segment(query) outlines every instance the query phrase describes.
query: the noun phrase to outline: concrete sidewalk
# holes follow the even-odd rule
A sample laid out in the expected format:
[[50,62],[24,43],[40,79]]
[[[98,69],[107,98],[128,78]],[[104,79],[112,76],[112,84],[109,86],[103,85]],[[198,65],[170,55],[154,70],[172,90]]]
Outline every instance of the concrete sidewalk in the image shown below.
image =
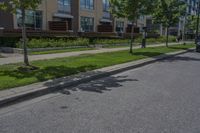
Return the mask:
[[[60,53],[52,54],[36,55],[30,55],[29,58],[30,61],[43,60],[48,59],[52,59],[65,57],[78,56],[84,54],[95,54],[100,53],[113,52],[117,51],[128,50],[129,48],[130,47],[126,47],[124,48],[104,48],[96,50],[90,50],[82,51],[72,52]],[[13,57],[13,56],[6,58],[0,58],[0,65],[15,63],[23,62],[23,55],[21,55],[19,56]],[[154,47],[165,46],[165,45],[163,42],[162,44],[150,45],[147,47]],[[182,42],[178,43],[170,43],[169,45],[183,44],[182,43]],[[135,46],[134,49],[137,49],[141,47],[142,46]],[[186,43],[190,43],[192,42],[188,42]]]

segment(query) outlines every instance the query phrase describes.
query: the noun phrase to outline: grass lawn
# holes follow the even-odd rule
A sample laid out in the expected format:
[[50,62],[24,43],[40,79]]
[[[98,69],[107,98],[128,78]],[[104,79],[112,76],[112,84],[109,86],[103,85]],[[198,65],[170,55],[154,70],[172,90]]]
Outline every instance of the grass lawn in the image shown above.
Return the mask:
[[[128,45],[121,45],[117,46],[111,45],[110,46],[106,46],[102,48],[125,48],[130,46]],[[134,46],[136,46],[135,44]]]
[[17,68],[22,64],[16,64],[4,65],[0,66],[0,90],[1,90],[14,87],[26,85],[33,83],[47,80],[70,75],[95,69],[104,67],[118,64],[137,60],[146,58],[156,56],[170,52],[172,52],[187,49],[195,46],[191,44],[189,45],[190,44],[186,45],[178,45],[170,46],[169,48],[162,46],[164,47],[158,47],[142,49],[136,49],[134,50],[134,54],[131,54],[127,51],[120,51],[116,52],[104,53],[92,55],[81,55],[76,57],[72,57],[53,59],[49,60],[37,61],[31,62],[31,64],[40,68],[40,69],[32,71],[27,72],[21,71]]
[[62,53],[69,52],[81,51],[88,50],[93,50],[96,48],[70,48],[72,49],[68,49],[54,50],[43,51],[37,52],[30,52],[30,55],[35,55],[48,54]]

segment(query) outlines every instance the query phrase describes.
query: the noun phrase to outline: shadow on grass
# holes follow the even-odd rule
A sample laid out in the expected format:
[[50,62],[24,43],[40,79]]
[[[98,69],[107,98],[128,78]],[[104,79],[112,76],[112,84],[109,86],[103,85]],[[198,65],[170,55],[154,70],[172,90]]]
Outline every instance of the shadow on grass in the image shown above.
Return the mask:
[[26,71],[28,72],[18,70],[8,71],[10,70],[6,71],[6,70],[1,72],[0,75],[1,76],[5,76],[14,77],[18,79],[32,78],[33,77],[37,79],[37,81],[45,81],[45,80],[57,78],[65,76],[71,75],[82,72],[86,72],[86,71],[95,69],[96,67],[97,66],[89,65],[88,66],[74,67],[58,66],[51,66],[32,71]]
[[185,48],[176,46],[170,46],[167,48],[178,50],[187,50],[189,48]]
[[166,53],[158,52],[133,52],[132,55],[135,56],[133,55],[139,56],[152,57],[165,54]]
[[[136,52],[138,51],[132,53],[133,57],[134,55],[139,56],[151,57],[155,57],[156,59],[156,56],[163,55],[163,56],[166,55],[166,52],[155,52],[151,51],[153,52],[146,51],[148,52],[143,51],[145,52],[141,51]],[[179,47],[177,46],[178,47],[174,46],[170,46],[167,48],[178,51],[181,50],[188,50],[188,48]]]

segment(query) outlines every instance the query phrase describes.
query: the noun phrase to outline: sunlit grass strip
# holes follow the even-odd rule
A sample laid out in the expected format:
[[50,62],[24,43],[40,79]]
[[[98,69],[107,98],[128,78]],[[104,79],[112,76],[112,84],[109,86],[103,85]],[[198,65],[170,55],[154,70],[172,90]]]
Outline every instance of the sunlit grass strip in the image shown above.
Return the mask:
[[133,54],[131,54],[127,51],[122,51],[106,53],[96,54],[89,55],[91,54],[77,56],[75,57],[70,57],[54,59],[38,61],[34,61],[30,63],[33,65],[39,67],[39,69],[38,70],[23,72],[17,69],[22,64],[16,64],[4,65],[0,66],[0,90],[16,87],[30,84],[47,80],[71,75],[96,69],[114,65],[132,61],[134,61],[150,57],[161,55],[166,53],[178,51],[183,50],[194,47],[195,46],[191,44],[189,45],[177,45],[171,46],[168,48],[164,46],[160,47],[147,48],[143,49],[135,49]]

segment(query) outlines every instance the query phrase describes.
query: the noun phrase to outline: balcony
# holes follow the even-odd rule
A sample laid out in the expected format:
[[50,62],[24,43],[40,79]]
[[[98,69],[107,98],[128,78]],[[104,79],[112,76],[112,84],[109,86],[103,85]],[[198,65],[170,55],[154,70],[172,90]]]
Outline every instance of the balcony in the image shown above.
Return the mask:
[[69,27],[68,26],[68,22],[66,21],[49,21],[49,29],[52,31],[68,31]]
[[110,24],[100,24],[102,25],[98,25],[97,30],[99,32],[113,32],[113,26]]

